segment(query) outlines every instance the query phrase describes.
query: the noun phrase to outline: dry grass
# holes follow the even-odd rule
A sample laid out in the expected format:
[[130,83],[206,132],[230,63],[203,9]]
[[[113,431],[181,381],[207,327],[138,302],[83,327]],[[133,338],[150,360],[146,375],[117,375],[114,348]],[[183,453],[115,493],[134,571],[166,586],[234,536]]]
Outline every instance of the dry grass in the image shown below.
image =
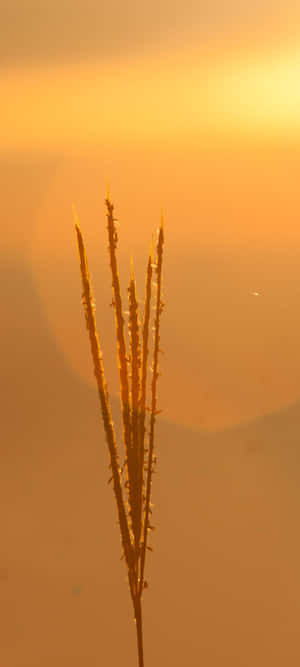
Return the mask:
[[[158,232],[155,261],[153,257],[153,242],[149,254],[146,275],[146,290],[142,327],[139,321],[135,276],[132,262],[128,289],[129,307],[129,355],[126,350],[125,325],[116,252],[118,238],[113,211],[114,207],[108,193],[105,202],[106,208],[109,249],[116,331],[125,459],[126,481],[123,485],[118,450],[104,372],[101,349],[96,326],[95,309],[85,247],[78,219],[75,223],[83,291],[82,295],[87,329],[89,334],[95,376],[97,382],[106,439],[108,447],[114,492],[120,529],[122,547],[128,574],[129,588],[133,604],[137,635],[138,659],[139,667],[144,667],[141,598],[147,583],[144,578],[146,555],[148,548],[148,534],[152,527],[150,523],[152,474],[155,461],[154,450],[154,438],[157,409],[157,382],[159,374],[160,332],[160,320],[164,305],[161,298],[162,288],[162,265],[164,240],[163,217]],[[147,408],[147,379],[149,363],[149,336],[153,274],[156,274],[156,287],[153,347],[151,394],[150,406]],[[149,439],[146,448],[146,413],[148,409],[150,416]]]

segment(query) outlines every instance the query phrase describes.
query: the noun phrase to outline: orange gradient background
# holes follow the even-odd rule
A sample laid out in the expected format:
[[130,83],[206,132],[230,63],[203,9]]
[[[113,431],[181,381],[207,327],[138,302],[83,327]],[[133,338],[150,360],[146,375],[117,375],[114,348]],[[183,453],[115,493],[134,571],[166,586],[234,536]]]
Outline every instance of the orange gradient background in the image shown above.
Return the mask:
[[[57,425],[57,441],[62,448],[62,470],[68,475],[68,459],[63,443],[68,441],[67,427],[58,405],[65,406],[65,420],[72,420],[79,397],[97,396],[81,301],[81,286],[72,205],[76,208],[86,245],[96,305],[96,315],[110,397],[115,401],[119,396],[113,311],[107,247],[105,199],[108,183],[119,224],[119,265],[125,311],[130,260],[133,255],[142,316],[147,255],[164,210],[165,248],[163,275],[165,309],[162,320],[159,401],[162,423],[174,440],[176,468],[166,494],[179,494],[181,442],[200,436],[204,450],[213,442],[223,452],[243,432],[246,449],[255,454],[257,439],[268,453],[248,469],[239,457],[216,467],[209,458],[200,498],[210,509],[193,547],[200,552],[191,565],[197,578],[202,549],[210,585],[203,581],[206,610],[201,610],[201,631],[208,622],[204,654],[206,667],[225,666],[280,665],[290,649],[289,667],[298,665],[295,617],[299,609],[300,584],[297,563],[287,584],[290,555],[300,551],[295,505],[300,500],[296,482],[289,485],[299,458],[270,458],[279,415],[294,415],[300,396],[300,186],[300,91],[299,9],[293,1],[263,0],[259,3],[193,1],[122,3],[46,2],[42,5],[13,1],[3,9],[3,41],[0,47],[1,99],[0,145],[2,282],[7,334],[3,329],[3,401],[19,387],[19,408],[6,407],[4,433],[12,441],[4,456],[7,466],[3,475],[7,545],[3,552],[3,562],[27,550],[17,532],[25,519],[13,500],[29,466],[21,442],[34,452],[33,500],[26,489],[32,549],[23,562],[56,563],[49,544],[39,562],[38,530],[44,525],[41,513],[36,526],[30,514],[41,498],[50,512],[38,474],[42,474],[50,495],[57,468],[50,456],[36,453],[49,414]],[[246,619],[234,649],[237,598],[228,603],[225,581],[234,582],[239,529],[258,544],[256,556],[246,549],[239,557],[250,569],[261,548],[266,569],[274,549],[280,549],[263,600],[273,598],[273,585],[279,576],[282,606],[291,601],[290,621],[273,621],[288,630],[276,651],[272,643],[273,623],[268,624],[270,652],[263,652],[264,641],[258,629],[254,645],[262,650],[245,657]],[[13,631],[6,655],[6,667],[45,667],[64,657],[63,665],[77,665],[70,653],[31,653],[30,642],[20,652]],[[210,586],[223,595],[232,621],[232,643],[218,616],[225,653],[209,658],[215,618]],[[183,490],[188,541],[192,540],[195,519],[184,494],[190,493],[187,467]],[[247,622],[255,624],[255,607],[246,573],[235,590],[247,580],[244,598]],[[76,517],[61,508],[70,491],[61,474],[55,512],[65,511],[75,531]],[[172,636],[160,636],[161,621],[150,615],[147,623],[156,627],[159,647],[172,645]],[[160,663],[182,664],[187,648],[177,649]],[[162,508],[161,521],[169,519],[162,480],[157,488]],[[297,443],[298,419],[286,416],[286,428]],[[237,499],[249,517],[244,522],[231,497],[231,474]],[[88,508],[89,476],[86,470],[82,488],[82,506]],[[75,446],[80,486],[80,441],[86,443],[84,430]],[[227,507],[228,535],[222,535],[222,502]],[[216,569],[219,556],[223,563],[218,576],[210,569],[211,548]],[[103,438],[96,415],[89,435]],[[222,560],[222,539],[228,540],[228,563]],[[13,595],[5,597],[11,605],[9,628],[14,627]],[[39,391],[39,365],[48,381]],[[40,412],[51,394],[56,406]],[[80,418],[86,423],[93,411],[85,407]],[[275,418],[267,435],[260,425]],[[188,665],[203,664],[194,655],[186,660]],[[57,647],[65,646],[63,634],[57,634]],[[263,587],[264,575],[260,569],[256,583]],[[285,548],[280,541],[280,530],[285,530]],[[176,577],[176,557],[169,571]],[[167,459],[163,459],[163,474],[168,475]],[[69,617],[68,642],[72,636],[72,622]],[[106,566],[111,575],[109,546]],[[168,539],[163,551],[168,564]],[[81,553],[83,570],[89,561]],[[82,509],[81,532],[86,520]],[[101,540],[91,548],[101,549]]]

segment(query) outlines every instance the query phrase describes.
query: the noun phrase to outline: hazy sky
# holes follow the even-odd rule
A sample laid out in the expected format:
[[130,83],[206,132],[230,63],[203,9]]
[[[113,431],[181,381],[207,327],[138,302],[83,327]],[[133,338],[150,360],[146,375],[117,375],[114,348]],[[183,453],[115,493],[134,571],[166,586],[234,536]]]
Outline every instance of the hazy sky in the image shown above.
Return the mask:
[[231,125],[266,129],[270,123],[273,132],[288,122],[297,125],[299,97],[296,92],[300,63],[295,32],[300,16],[298,3],[277,0],[257,2],[219,1],[185,3],[181,1],[127,2],[32,2],[11,0],[2,3],[0,58],[2,69],[1,97],[4,101],[1,143],[4,150],[51,151],[62,147],[67,150],[121,141],[161,141],[163,137],[185,141],[209,127],[233,130]]
[[263,33],[269,39],[274,38],[274,29],[277,34],[291,32],[300,13],[299,4],[291,0],[257,0],[250,2],[243,0],[190,0],[189,4],[181,0],[154,0],[150,3],[146,0],[123,1],[113,0],[109,2],[84,0],[69,1],[47,0],[1,0],[1,33],[0,56],[1,64],[14,65],[67,63],[94,60],[117,60],[128,56],[138,57],[146,51],[161,49],[171,43],[184,45],[196,42],[207,43],[223,37],[240,41],[251,33],[252,42]]
[[299,572],[300,276],[300,85],[300,0],[71,0],[0,0],[0,207],[1,368],[0,391],[3,420],[0,470],[2,545],[0,556],[0,593],[4,602],[0,631],[5,667],[37,667],[133,664],[134,630],[109,479],[108,462],[82,302],[82,290],[72,208],[75,203],[87,249],[106,379],[116,422],[119,387],[104,200],[108,181],[119,224],[118,256],[124,311],[128,308],[129,257],[133,254],[141,319],[145,285],[145,269],[152,233],[156,233],[163,206],[165,230],[162,321],[157,434],[158,474],[154,479],[154,532],[149,591],[145,597],[145,634],[149,664],[160,666],[166,654],[172,666],[293,667],[299,663]]
[[[300,17],[300,4],[292,1],[222,2],[105,2],[9,2],[1,4],[1,106],[0,143],[3,160],[0,167],[2,186],[1,217],[9,221],[0,242],[5,251],[26,250],[35,277],[45,315],[69,362],[86,379],[95,382],[88,364],[84,329],[80,345],[73,333],[78,325],[78,267],[73,235],[72,202],[76,205],[88,245],[99,304],[98,315],[107,318],[106,307],[110,300],[100,280],[99,260],[106,266],[105,214],[103,201],[108,178],[120,222],[120,267],[125,281],[131,251],[136,260],[141,295],[145,256],[163,206],[167,230],[166,291],[169,297],[165,336],[168,345],[161,394],[166,417],[210,428],[252,418],[297,399],[300,379],[299,324],[295,307],[297,300],[300,197],[299,191],[300,141],[300,51],[297,29]],[[70,280],[69,293],[58,289],[56,275],[61,271]],[[109,329],[103,329],[103,338],[110,342]],[[178,297],[184,317],[179,317]]]
[[1,11],[2,37],[0,46],[2,115],[0,138],[2,151],[57,151],[84,150],[124,142],[151,145],[165,141],[169,144],[203,141],[203,134],[248,132],[274,135],[299,132],[299,92],[300,54],[295,32],[300,16],[300,9],[294,3],[270,2],[251,3],[229,2],[192,2],[187,6],[183,2],[123,3],[86,3],[81,1],[74,3],[5,3]]

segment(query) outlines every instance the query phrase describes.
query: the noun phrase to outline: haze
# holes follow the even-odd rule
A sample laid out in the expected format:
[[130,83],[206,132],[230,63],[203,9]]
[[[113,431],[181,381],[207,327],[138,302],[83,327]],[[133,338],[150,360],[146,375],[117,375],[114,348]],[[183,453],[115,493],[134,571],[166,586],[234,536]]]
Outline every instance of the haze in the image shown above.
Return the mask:
[[[115,406],[119,393],[104,204],[108,182],[119,226],[119,259],[125,311],[131,254],[134,259],[139,300],[142,308],[146,258],[163,209],[166,239],[161,370],[159,398],[163,463],[158,475],[168,477],[170,445],[174,441],[173,477],[159,483],[158,515],[163,527],[171,516],[163,501],[176,495],[179,518],[181,492],[186,515],[186,539],[193,543],[193,559],[182,543],[177,565],[188,575],[190,563],[199,585],[203,557],[213,594],[206,584],[201,620],[207,632],[203,655],[207,667],[282,664],[288,654],[291,667],[300,663],[296,618],[299,611],[297,514],[299,508],[298,457],[300,362],[300,235],[299,6],[291,0],[263,0],[259,2],[180,0],[125,2],[0,0],[1,18],[0,69],[1,116],[0,131],[1,232],[0,243],[3,297],[2,396],[4,415],[2,483],[6,541],[1,557],[14,582],[3,594],[8,606],[5,664],[9,667],[46,667],[48,660],[75,665],[71,647],[75,621],[72,610],[67,642],[58,629],[52,659],[45,647],[45,634],[33,653],[37,619],[24,608],[16,626],[17,581],[28,581],[27,563],[32,562],[42,578],[31,580],[37,605],[42,604],[39,592],[59,575],[66,584],[65,531],[69,520],[80,555],[80,564],[67,548],[75,588],[76,571],[89,571],[89,550],[95,546],[94,578],[103,552],[102,537],[90,538],[98,518],[98,477],[89,481],[88,462],[81,489],[82,454],[94,443],[96,452],[104,446],[98,412],[93,426],[86,427],[97,408],[96,388],[81,301],[81,287],[72,205],[76,207],[87,248],[96,305],[96,314],[110,396]],[[206,459],[206,476],[197,503],[190,486],[187,459],[182,463],[182,451],[189,452],[189,442],[194,443],[196,472]],[[92,667],[99,658],[98,627],[85,626],[82,657],[88,644]],[[168,554],[168,542],[175,534],[162,528],[165,562],[161,566],[176,576],[176,556]],[[216,619],[224,649],[210,653],[221,585],[224,598]],[[57,501],[47,500],[43,490],[55,487],[55,469],[61,477]],[[149,606],[148,627],[158,631],[157,602]],[[159,633],[158,648],[174,640],[175,612],[166,637]],[[80,529],[72,503],[78,492],[83,508]],[[182,664],[185,648],[173,645],[172,664]],[[41,496],[53,526],[50,539],[40,503]],[[240,619],[235,610],[244,605],[239,642],[233,629]],[[220,453],[232,448],[230,461],[210,452],[212,441]],[[255,625],[255,640],[246,660],[244,648]],[[196,628],[203,584],[192,611]],[[88,532],[84,528],[90,500],[94,502]],[[188,496],[204,514],[195,520]],[[65,479],[73,454],[79,467]],[[240,579],[236,580],[237,552],[241,562]],[[44,543],[41,552],[38,534],[42,527]],[[228,561],[221,560],[226,539]],[[173,599],[171,581],[165,600]],[[256,605],[267,611],[256,618]],[[106,566],[110,574],[110,552],[108,546]],[[273,594],[279,584],[278,609]],[[172,514],[176,535],[181,527]],[[61,559],[55,560],[55,548],[61,549]],[[254,578],[253,557],[260,573]],[[106,582],[98,588],[105,599]],[[228,626],[221,625],[228,610]],[[188,644],[189,626],[183,631]],[[237,537],[242,531],[244,548]],[[120,582],[125,577],[120,563]],[[211,552],[216,560],[210,569]]]

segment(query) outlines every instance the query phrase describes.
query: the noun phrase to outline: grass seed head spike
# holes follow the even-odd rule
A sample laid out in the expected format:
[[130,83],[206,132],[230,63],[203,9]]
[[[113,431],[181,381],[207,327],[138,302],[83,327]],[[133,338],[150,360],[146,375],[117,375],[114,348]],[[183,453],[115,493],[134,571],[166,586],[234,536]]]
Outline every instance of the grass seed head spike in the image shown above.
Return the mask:
[[121,292],[116,253],[116,233],[114,224],[113,205],[109,197],[105,200],[107,212],[107,224],[109,247],[110,264],[112,277],[113,299],[114,303],[117,344],[119,375],[121,403],[124,442],[127,465],[127,477],[130,485],[130,478],[132,474],[131,439],[130,402],[129,391],[129,386],[127,360],[124,320],[122,305]]
[[146,483],[146,497],[144,515],[144,523],[143,527],[144,531],[141,552],[140,594],[143,589],[144,572],[148,533],[149,511],[151,496],[151,491],[153,468],[152,462],[153,462],[154,437],[156,413],[157,409],[157,390],[158,368],[158,359],[160,343],[160,331],[161,299],[162,267],[164,238],[163,223],[163,215],[158,233],[157,248],[156,252],[157,276],[156,309],[155,315],[154,330],[153,371],[151,386],[151,404],[150,423],[149,448],[147,464],[148,468]]
[[[140,462],[142,474],[143,474],[144,468],[145,455],[147,451],[145,447],[145,436],[146,432],[145,423],[145,417],[147,408],[146,404],[147,382],[148,358],[149,348],[148,350],[149,338],[150,308],[151,298],[151,286],[153,262],[153,236],[148,261],[146,277],[145,297],[142,332],[142,364],[141,375],[140,398],[139,402],[140,408],[140,420],[139,427],[140,431],[141,453],[141,462]],[[143,505],[145,500],[144,485],[144,479],[143,482]]]
[[133,264],[133,260],[131,259],[130,281],[128,290],[129,298],[129,336],[131,367],[131,441],[132,471],[132,476],[129,480],[129,498],[130,514],[135,542],[136,557],[138,562],[141,532],[142,510],[142,478],[141,455],[141,449],[139,425],[139,406],[140,376],[141,358],[138,313],[138,307],[135,278]]
[[160,229],[162,232],[163,234],[164,223],[163,208],[161,210],[161,222]]
[[121,533],[122,545],[129,572],[133,566],[133,554],[122,491],[119,468],[117,448],[106,382],[105,379],[100,345],[92,303],[93,298],[86,253],[82,235],[78,222],[75,226],[77,236],[77,240],[80,262],[80,266],[84,298],[84,308],[86,323],[89,334],[92,355],[94,366],[94,373],[97,381],[98,389],[106,438],[109,450],[114,488]]
[[[85,247],[77,215],[73,205],[83,291],[82,296],[85,318],[90,340],[94,371],[97,383],[105,434],[109,450],[111,477],[107,483],[113,482],[123,553],[127,568],[130,592],[133,604],[137,642],[139,667],[144,667],[141,597],[143,590],[149,586],[144,577],[146,550],[153,550],[147,543],[148,532],[155,529],[148,519],[152,513],[151,492],[151,479],[156,458],[153,454],[154,430],[155,418],[158,412],[156,405],[156,384],[158,375],[159,325],[162,310],[161,293],[161,280],[163,237],[163,221],[162,219],[157,248],[157,259],[153,260],[153,238],[148,261],[146,276],[146,288],[142,328],[141,332],[138,316],[138,304],[133,264],[131,260],[129,291],[129,338],[130,348],[128,356],[126,350],[124,326],[124,314],[122,310],[121,294],[116,254],[117,241],[116,224],[108,186],[106,202],[110,262],[112,277],[113,297],[112,302],[115,312],[115,318],[124,443],[125,447],[125,461],[122,469],[119,464],[119,458],[107,387],[104,374],[102,356],[95,318],[95,302],[93,298]],[[146,401],[151,303],[151,288],[153,269],[157,275],[157,286],[154,331],[153,374],[151,385],[151,406],[146,405]],[[123,496],[122,487],[123,483],[122,474],[125,465],[127,476],[125,485],[128,501],[126,505]],[[146,410],[150,410],[150,429],[145,426]],[[149,434],[149,445],[145,447],[145,433]],[[131,372],[129,383],[128,364],[130,364]]]

